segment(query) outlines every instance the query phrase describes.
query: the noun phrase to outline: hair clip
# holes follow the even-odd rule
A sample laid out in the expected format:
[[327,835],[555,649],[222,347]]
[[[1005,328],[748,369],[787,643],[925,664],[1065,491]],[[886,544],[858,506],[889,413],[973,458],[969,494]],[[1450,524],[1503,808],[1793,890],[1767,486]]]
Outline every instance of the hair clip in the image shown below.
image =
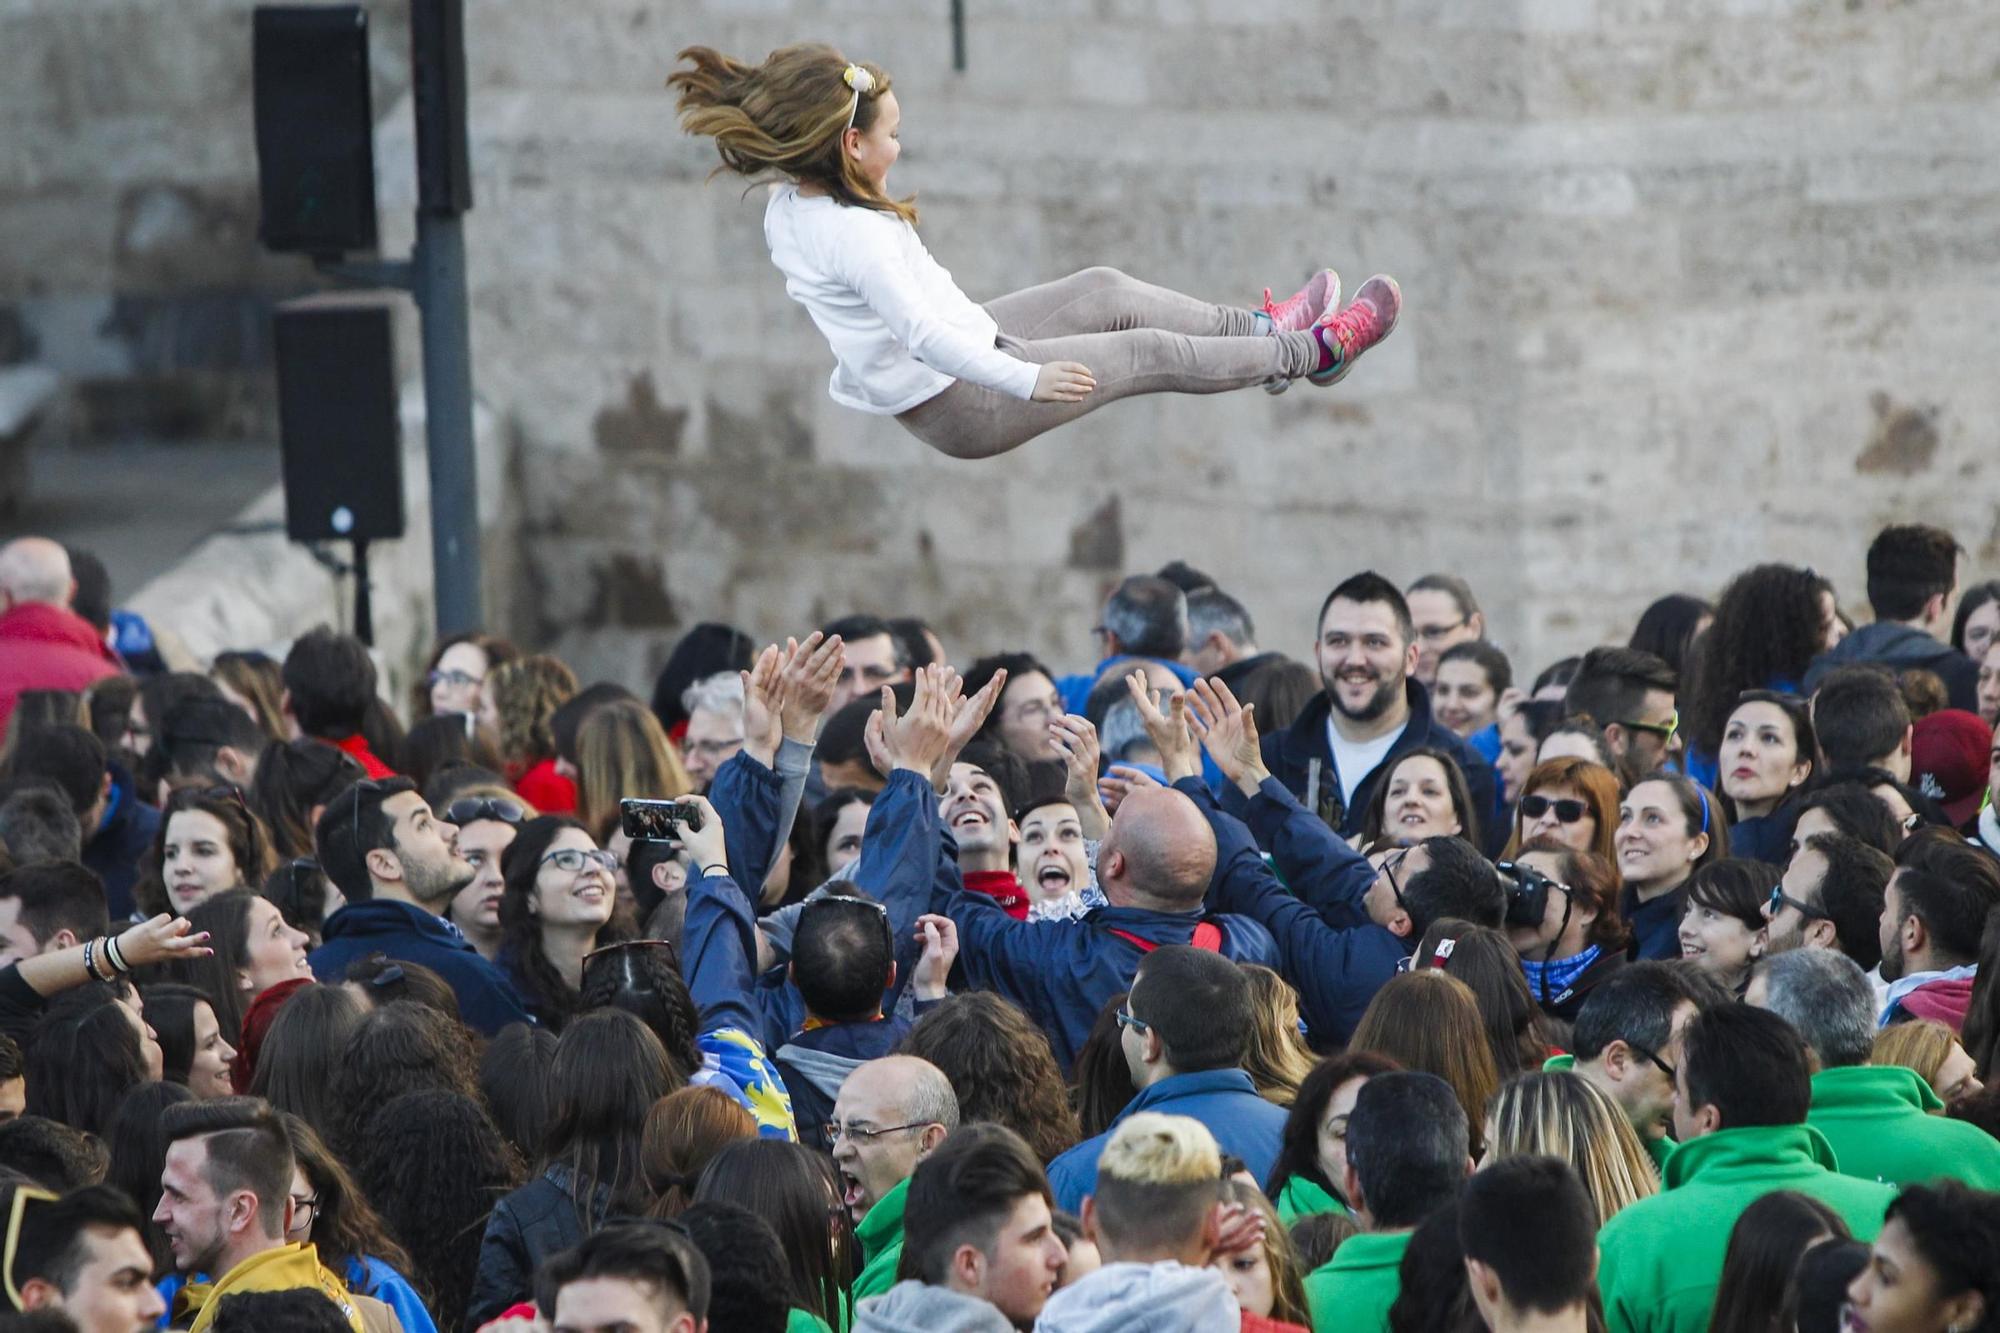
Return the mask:
[[871,72],[861,66],[854,64],[848,64],[843,71],[842,78],[845,85],[858,94],[873,93],[875,80]]

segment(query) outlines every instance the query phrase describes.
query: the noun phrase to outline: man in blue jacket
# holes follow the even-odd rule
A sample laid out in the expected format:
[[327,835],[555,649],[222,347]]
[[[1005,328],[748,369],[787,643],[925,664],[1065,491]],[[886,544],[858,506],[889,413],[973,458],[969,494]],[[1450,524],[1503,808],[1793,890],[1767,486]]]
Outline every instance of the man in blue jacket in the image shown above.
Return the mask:
[[1148,1111],[1190,1117],[1207,1127],[1225,1153],[1239,1157],[1258,1180],[1266,1179],[1276,1161],[1286,1119],[1285,1111],[1260,1097],[1242,1065],[1253,1023],[1249,983],[1239,967],[1215,952],[1170,944],[1144,956],[1118,1019],[1121,1049],[1138,1094],[1104,1133],[1080,1143],[1051,1162],[1048,1174],[1058,1207],[1076,1212],[1095,1185],[1099,1157],[1118,1124],[1135,1113]]
[[474,867],[457,853],[455,828],[436,818],[410,779],[394,777],[357,782],[328,803],[317,825],[315,839],[321,867],[348,901],[325,921],[322,945],[308,957],[313,972],[322,983],[339,984],[352,961],[377,953],[430,968],[449,982],[458,1000],[462,1019],[489,1037],[511,1023],[531,1022],[519,997],[502,972],[482,956],[442,914],[456,893],[474,879]]
[[[1369,570],[1349,578],[1329,593],[1320,612],[1314,652],[1323,688],[1289,728],[1263,737],[1263,761],[1270,772],[1314,813],[1346,837],[1358,834],[1376,788],[1403,754],[1422,745],[1451,754],[1465,776],[1474,810],[1484,826],[1492,827],[1499,814],[1494,768],[1463,740],[1434,721],[1429,693],[1414,676],[1421,650],[1408,604],[1394,583]],[[1223,808],[1240,815],[1245,799],[1226,788],[1222,791]]]

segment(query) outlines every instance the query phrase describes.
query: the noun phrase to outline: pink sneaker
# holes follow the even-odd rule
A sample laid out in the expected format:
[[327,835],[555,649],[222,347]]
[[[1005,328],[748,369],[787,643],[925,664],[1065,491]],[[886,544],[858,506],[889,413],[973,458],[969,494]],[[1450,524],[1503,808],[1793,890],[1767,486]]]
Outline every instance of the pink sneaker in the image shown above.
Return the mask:
[[1322,343],[1333,356],[1332,363],[1322,370],[1310,373],[1307,377],[1316,387],[1328,387],[1343,379],[1361,354],[1384,339],[1393,331],[1400,313],[1401,301],[1400,290],[1393,278],[1379,274],[1366,282],[1348,307],[1317,325]]
[[[1341,281],[1336,271],[1329,268],[1316,271],[1299,291],[1282,303],[1274,303],[1271,288],[1265,288],[1262,312],[1272,321],[1273,332],[1305,331],[1340,309]],[[1291,381],[1283,376],[1274,376],[1263,383],[1264,390],[1273,396],[1285,393]]]

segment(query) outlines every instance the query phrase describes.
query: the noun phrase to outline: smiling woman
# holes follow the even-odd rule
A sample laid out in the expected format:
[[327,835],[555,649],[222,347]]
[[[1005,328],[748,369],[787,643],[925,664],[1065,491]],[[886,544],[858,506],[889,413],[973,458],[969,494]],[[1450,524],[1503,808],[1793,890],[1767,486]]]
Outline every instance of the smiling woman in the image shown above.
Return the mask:
[[217,893],[262,881],[277,866],[269,835],[261,819],[249,809],[240,791],[233,787],[185,787],[175,791],[164,806],[157,836],[135,892],[142,911],[149,915],[167,911],[184,914]]
[[581,822],[564,816],[544,816],[524,823],[501,857],[504,886],[500,907],[501,944],[500,963],[516,984],[529,1012],[541,1023],[559,1031],[577,1011],[584,956],[594,948],[626,937],[610,924],[615,904],[615,857],[599,847]]
[[1377,784],[1363,823],[1361,846],[1372,851],[1383,846],[1408,846],[1432,836],[1458,836],[1478,847],[1481,834],[1465,777],[1454,757],[1440,749],[1426,746],[1409,750],[1395,760],[1385,780]]

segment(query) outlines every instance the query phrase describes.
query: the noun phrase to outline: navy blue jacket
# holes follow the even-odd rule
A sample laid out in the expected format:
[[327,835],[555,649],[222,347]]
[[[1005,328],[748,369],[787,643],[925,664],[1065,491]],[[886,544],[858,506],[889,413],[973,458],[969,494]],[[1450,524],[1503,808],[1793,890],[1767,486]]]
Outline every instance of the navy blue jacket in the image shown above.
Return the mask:
[[1729,832],[1730,854],[1741,859],[1755,860],[1782,867],[1789,863],[1791,852],[1791,834],[1795,819],[1781,806],[1770,814],[1741,820],[1732,825]]
[[[1318,759],[1321,766],[1317,813],[1329,826],[1350,837],[1360,833],[1366,811],[1380,782],[1404,753],[1421,746],[1432,746],[1453,756],[1465,776],[1472,805],[1481,824],[1482,841],[1503,815],[1494,766],[1462,739],[1434,720],[1429,692],[1415,678],[1405,681],[1411,717],[1382,762],[1358,784],[1351,806],[1343,806],[1341,784],[1326,732],[1332,704],[1324,691],[1314,697],[1288,729],[1262,737],[1262,756],[1267,769],[1297,798],[1304,800],[1310,761]],[[1246,801],[1231,785],[1219,793],[1224,810],[1240,816]]]
[[1643,904],[1638,903],[1634,890],[1626,888],[1620,911],[1632,933],[1628,954],[1633,961],[1674,960],[1681,957],[1678,930],[1687,907],[1687,883],[1683,883],[1673,891]]
[[349,903],[325,920],[322,945],[311,953],[308,960],[315,977],[324,984],[339,984],[352,961],[377,953],[430,968],[452,985],[464,1023],[489,1037],[509,1024],[532,1022],[520,998],[501,970],[478,953],[453,923],[401,900],[378,899]]
[[1204,911],[1170,912],[1115,906],[1094,909],[1080,920],[1015,922],[992,897],[967,891],[958,870],[955,843],[947,832],[928,910],[953,918],[960,935],[959,969],[968,986],[997,992],[1024,1009],[1047,1034],[1060,1067],[1069,1070],[1107,1000],[1128,989],[1146,950],[1111,932],[1118,929],[1155,946],[1191,944],[1195,926],[1208,919],[1222,930],[1221,954],[1233,961],[1278,967],[1278,953],[1269,933],[1251,918],[1210,915]]
[[1296,987],[1312,1046],[1328,1050],[1346,1041],[1375,993],[1392,977],[1414,943],[1371,920],[1363,900],[1377,873],[1364,856],[1350,848],[1271,777],[1247,804],[1292,891],[1281,885],[1263,860],[1249,826],[1219,809],[1207,791],[1191,778],[1175,784],[1203,809],[1215,833],[1219,852],[1209,900],[1210,909],[1255,919],[1269,931],[1278,949],[1280,972]]
[[83,849],[83,863],[103,880],[109,917],[115,935],[121,923],[132,918],[136,906],[134,889],[139,873],[139,863],[149,852],[160,826],[161,812],[138,797],[132,775],[117,763],[108,766],[112,779],[108,812]]
[[1103,1133],[1080,1143],[1051,1161],[1047,1175],[1058,1208],[1078,1213],[1084,1197],[1095,1192],[1098,1160],[1118,1124],[1132,1114],[1145,1111],[1190,1117],[1208,1127],[1224,1154],[1241,1158],[1255,1178],[1266,1179],[1277,1161],[1287,1112],[1259,1096],[1247,1072],[1232,1068],[1173,1075],[1140,1092]]

